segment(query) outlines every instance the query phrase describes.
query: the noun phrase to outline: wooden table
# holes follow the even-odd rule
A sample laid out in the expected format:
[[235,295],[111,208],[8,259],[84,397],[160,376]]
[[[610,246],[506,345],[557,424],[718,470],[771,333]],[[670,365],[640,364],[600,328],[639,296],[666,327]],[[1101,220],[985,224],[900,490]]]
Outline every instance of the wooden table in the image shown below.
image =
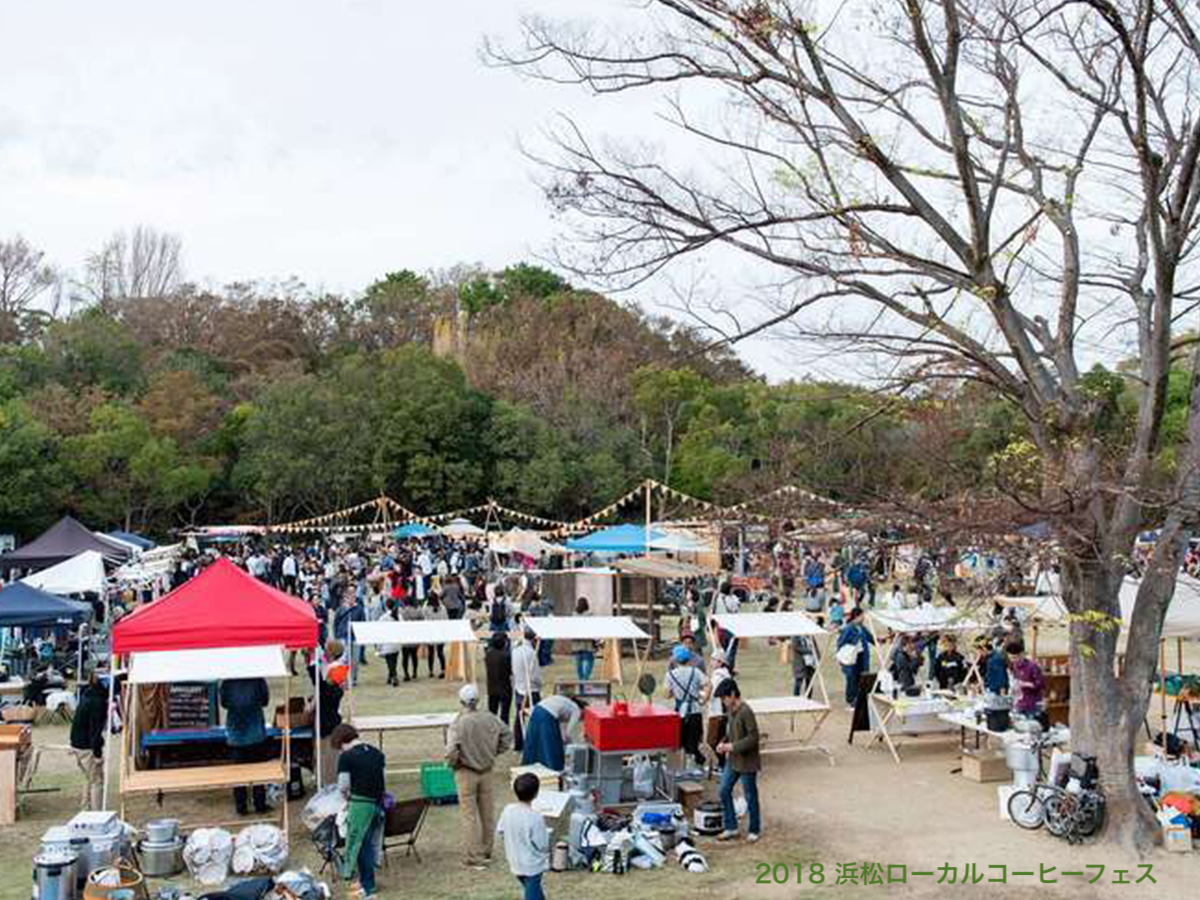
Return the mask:
[[955,726],[938,718],[941,714],[956,711],[952,700],[939,697],[895,697],[876,691],[867,696],[872,713],[872,737],[868,744],[868,748],[878,742],[886,745],[898,765],[901,761],[897,745],[889,729],[897,720],[903,723],[907,734],[924,734],[928,733],[945,734],[955,730]]
[[[457,717],[458,713],[425,713],[421,714],[371,716],[360,716],[352,718],[351,723],[360,733],[375,732],[378,736],[377,745],[382,752],[384,748],[384,733],[396,732],[409,733],[430,730],[441,730],[444,747],[449,727]],[[389,768],[386,772],[396,774],[410,774],[419,771],[419,766],[408,765],[397,768]]]
[[[232,789],[238,787],[277,784],[286,784],[289,779],[282,759],[262,762],[186,768],[128,771],[123,774],[121,784],[121,819],[127,822],[126,799],[130,795],[193,793]],[[278,815],[269,819],[238,819],[211,824],[215,826],[243,826],[258,821],[268,821],[279,825],[287,838],[287,807],[285,790],[285,800],[280,806]]]
[[24,680],[18,678],[0,682],[0,696],[15,695],[23,695],[26,685]]
[[[833,755],[826,747],[812,743],[817,734],[830,714],[830,706],[810,697],[796,696],[778,696],[774,697],[748,698],[745,701],[760,721],[760,733],[764,734],[762,753],[777,753],[797,751],[813,751],[824,753],[832,767],[835,763]],[[773,719],[786,720],[787,727],[784,736],[778,736],[769,730],[769,724]],[[806,735],[797,731],[797,719],[803,716],[812,717],[815,722]],[[763,727],[760,720],[766,720],[768,728]]]

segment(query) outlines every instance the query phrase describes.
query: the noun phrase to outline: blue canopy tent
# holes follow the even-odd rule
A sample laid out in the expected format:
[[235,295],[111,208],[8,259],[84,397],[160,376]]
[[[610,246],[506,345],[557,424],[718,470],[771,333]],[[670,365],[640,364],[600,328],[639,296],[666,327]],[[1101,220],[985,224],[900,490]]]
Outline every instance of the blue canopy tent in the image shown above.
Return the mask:
[[144,551],[155,548],[158,544],[140,535],[125,531],[115,530],[107,533],[107,536],[128,544],[132,544]]
[[626,524],[607,528],[582,538],[567,540],[566,547],[572,551],[582,553],[645,553],[648,543],[651,550],[655,543],[666,540],[668,536],[664,532],[651,528],[649,534],[649,541],[647,541],[647,528],[643,525]]
[[59,626],[76,626],[87,620],[91,614],[88,604],[74,602],[18,582],[0,589],[0,628],[41,628]]
[[437,533],[434,529],[424,524],[417,522],[411,522],[393,529],[392,537],[399,539],[418,538],[431,536]]

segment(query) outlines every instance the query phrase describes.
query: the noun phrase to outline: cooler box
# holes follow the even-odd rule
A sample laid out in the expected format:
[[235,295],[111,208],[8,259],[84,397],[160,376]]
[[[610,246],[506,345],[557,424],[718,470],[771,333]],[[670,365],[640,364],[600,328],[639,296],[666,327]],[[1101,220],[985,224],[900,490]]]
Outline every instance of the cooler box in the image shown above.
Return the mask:
[[644,703],[629,704],[626,711],[615,711],[616,704],[590,705],[584,709],[583,723],[585,736],[597,751],[631,751],[665,749],[677,749],[680,745],[680,716],[672,710]]

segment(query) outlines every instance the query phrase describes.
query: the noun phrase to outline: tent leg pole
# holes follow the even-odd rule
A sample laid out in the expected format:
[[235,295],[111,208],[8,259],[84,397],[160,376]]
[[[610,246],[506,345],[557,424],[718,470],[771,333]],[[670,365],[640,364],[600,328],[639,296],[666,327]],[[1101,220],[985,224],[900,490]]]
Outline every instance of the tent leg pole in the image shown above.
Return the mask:
[[111,756],[110,752],[112,719],[112,714],[116,677],[116,656],[110,652],[108,695],[108,700],[106,708],[104,742],[102,757],[103,773],[102,808],[108,810],[108,803],[110,778],[109,773]]
[[320,734],[321,712],[320,688],[324,677],[320,647],[314,651],[314,663],[315,677],[314,682],[315,704],[315,711],[313,731],[313,751],[314,765],[316,769],[316,782],[318,792],[322,787],[322,751]]

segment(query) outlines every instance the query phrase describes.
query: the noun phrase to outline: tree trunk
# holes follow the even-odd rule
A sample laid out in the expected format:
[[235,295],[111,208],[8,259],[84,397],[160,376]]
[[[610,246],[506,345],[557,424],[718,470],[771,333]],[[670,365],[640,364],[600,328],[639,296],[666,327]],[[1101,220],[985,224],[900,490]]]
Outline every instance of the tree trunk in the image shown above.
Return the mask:
[[1063,597],[1072,615],[1070,629],[1071,693],[1070,721],[1072,749],[1078,753],[1095,756],[1108,809],[1102,838],[1123,848],[1132,855],[1144,856],[1152,849],[1156,833],[1153,816],[1139,793],[1134,772],[1134,755],[1149,703],[1149,683],[1137,676],[1145,671],[1144,660],[1135,666],[1133,657],[1147,653],[1144,647],[1127,647],[1126,673],[1118,675],[1118,652],[1121,574],[1095,560],[1090,566],[1063,565]]

